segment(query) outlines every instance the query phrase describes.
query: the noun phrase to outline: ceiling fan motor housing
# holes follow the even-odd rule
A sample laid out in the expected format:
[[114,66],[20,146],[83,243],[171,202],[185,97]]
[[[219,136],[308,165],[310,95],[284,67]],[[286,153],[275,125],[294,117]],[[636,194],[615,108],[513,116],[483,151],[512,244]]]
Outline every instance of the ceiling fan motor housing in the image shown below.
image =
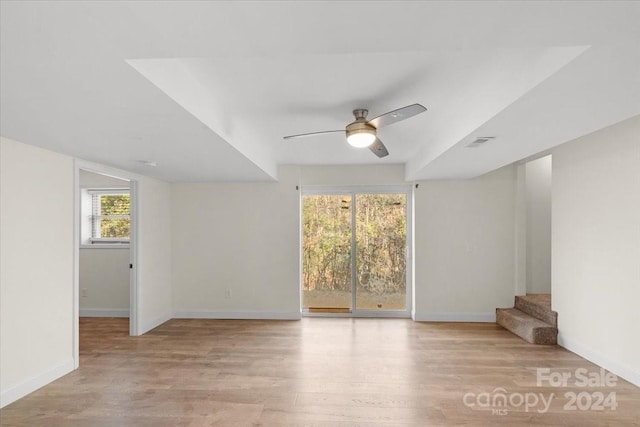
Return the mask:
[[368,133],[376,136],[376,128],[373,126],[363,121],[356,121],[346,126],[346,133],[347,139],[350,135],[355,134]]
[[376,129],[373,125],[366,123],[366,118],[368,114],[368,110],[364,109],[356,109],[352,111],[356,120],[348,125],[346,127],[346,135],[348,139],[350,135],[357,134],[367,133],[376,136]]
[[366,118],[368,114],[368,110],[366,109],[354,109],[352,112],[356,119],[356,121],[366,121]]

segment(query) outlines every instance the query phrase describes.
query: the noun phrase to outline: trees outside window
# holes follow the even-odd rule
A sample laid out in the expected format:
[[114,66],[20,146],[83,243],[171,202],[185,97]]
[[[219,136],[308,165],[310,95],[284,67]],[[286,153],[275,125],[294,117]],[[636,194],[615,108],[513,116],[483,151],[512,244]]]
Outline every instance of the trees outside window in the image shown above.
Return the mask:
[[94,207],[92,214],[93,225],[92,240],[101,239],[108,239],[129,240],[130,236],[130,226],[131,222],[130,213],[130,195],[128,194],[92,194],[94,200],[92,204]]

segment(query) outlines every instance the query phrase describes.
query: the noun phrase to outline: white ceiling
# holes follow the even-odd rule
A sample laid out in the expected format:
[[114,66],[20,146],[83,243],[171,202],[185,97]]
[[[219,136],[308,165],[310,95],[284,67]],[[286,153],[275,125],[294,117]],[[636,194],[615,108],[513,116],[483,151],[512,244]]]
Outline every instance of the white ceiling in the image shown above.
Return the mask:
[[[115,167],[171,181],[244,181],[277,179],[278,164],[318,165],[403,163],[407,180],[473,177],[533,155],[590,132],[640,114],[640,2],[362,2],[78,2],[0,2],[0,134],[10,138]],[[342,128],[351,121],[353,108],[369,108],[371,117],[416,102],[429,108],[425,113],[378,131],[391,155],[380,160],[367,150],[351,148],[340,133],[285,142],[283,135]],[[479,136],[496,137],[481,148],[464,148]],[[140,160],[156,161],[156,168],[143,165]]]

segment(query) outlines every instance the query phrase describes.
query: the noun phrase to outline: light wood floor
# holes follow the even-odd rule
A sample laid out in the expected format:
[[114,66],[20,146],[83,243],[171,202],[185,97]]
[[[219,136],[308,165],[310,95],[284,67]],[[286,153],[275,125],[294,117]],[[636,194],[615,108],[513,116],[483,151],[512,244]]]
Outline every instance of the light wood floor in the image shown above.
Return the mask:
[[[598,367],[559,347],[532,346],[494,324],[417,323],[406,319],[344,319],[307,318],[299,321],[172,320],[141,337],[128,337],[126,319],[85,319],[81,319],[81,368],[1,410],[1,426],[257,426],[426,426],[430,425],[507,426],[525,425],[624,426],[640,425],[640,389],[620,379],[615,387],[592,388],[536,386],[536,368],[551,368],[552,372],[574,373],[578,367],[597,373]],[[506,406],[506,415],[493,414],[491,409],[477,406],[488,396],[503,391],[516,405],[527,393],[554,397],[548,412],[539,414],[543,404],[531,408]],[[617,410],[564,410],[566,392],[615,393],[618,405]]]

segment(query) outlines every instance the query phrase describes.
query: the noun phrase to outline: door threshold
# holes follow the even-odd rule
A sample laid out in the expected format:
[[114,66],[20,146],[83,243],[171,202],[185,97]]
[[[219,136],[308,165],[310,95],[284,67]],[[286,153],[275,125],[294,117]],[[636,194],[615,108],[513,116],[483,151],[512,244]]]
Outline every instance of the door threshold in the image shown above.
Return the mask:
[[306,310],[310,313],[351,313],[351,309],[349,308],[331,307],[310,307]]
[[302,316],[305,317],[348,318],[399,318],[410,319],[412,315],[408,312],[400,311],[377,312],[375,311],[359,311],[354,313],[350,311],[344,312],[313,312],[305,308],[302,312]]

